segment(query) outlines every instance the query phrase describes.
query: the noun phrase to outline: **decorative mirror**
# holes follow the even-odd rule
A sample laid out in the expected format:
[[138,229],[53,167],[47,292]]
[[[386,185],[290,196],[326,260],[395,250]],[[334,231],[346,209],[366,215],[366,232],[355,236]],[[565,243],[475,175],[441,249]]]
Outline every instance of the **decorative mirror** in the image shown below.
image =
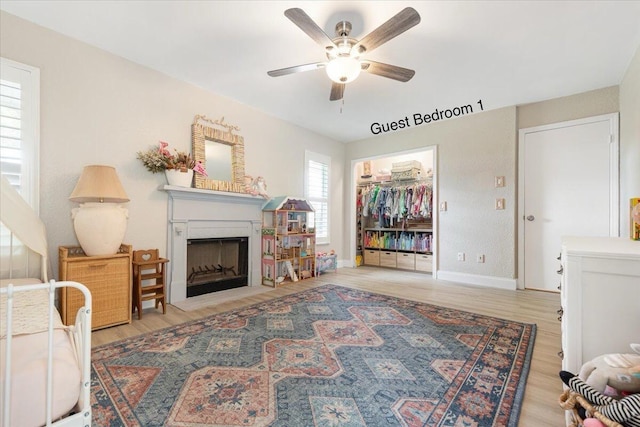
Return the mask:
[[242,137],[233,131],[240,131],[239,127],[224,123],[224,116],[219,120],[211,120],[202,115],[196,115],[192,127],[192,150],[195,161],[201,161],[206,170],[208,177],[195,173],[195,188],[242,193],[246,192],[244,180],[245,175],[244,162],[244,142]]

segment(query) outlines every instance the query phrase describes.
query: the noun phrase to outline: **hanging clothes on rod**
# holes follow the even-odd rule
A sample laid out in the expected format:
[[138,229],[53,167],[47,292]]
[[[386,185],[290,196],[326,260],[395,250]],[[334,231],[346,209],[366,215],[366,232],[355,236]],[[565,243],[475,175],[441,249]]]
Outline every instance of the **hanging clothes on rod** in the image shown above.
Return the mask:
[[380,228],[389,228],[398,223],[404,223],[409,219],[432,219],[433,186],[431,178],[407,184],[395,182],[385,183],[372,183],[367,185],[358,196],[357,204],[363,207],[362,214],[365,218],[371,216]]

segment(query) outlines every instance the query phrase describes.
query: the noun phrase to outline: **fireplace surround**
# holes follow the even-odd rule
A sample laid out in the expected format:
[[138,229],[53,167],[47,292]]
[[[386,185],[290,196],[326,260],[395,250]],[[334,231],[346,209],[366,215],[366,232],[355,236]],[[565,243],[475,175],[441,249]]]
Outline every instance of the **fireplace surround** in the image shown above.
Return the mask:
[[261,222],[261,213],[265,200],[248,194],[216,191],[165,185],[160,189],[168,193],[168,204],[167,255],[171,262],[168,265],[168,294],[170,303],[187,300],[187,282],[190,272],[187,265],[187,254],[189,240],[202,239],[247,238],[247,286],[260,286],[261,278],[260,266]]

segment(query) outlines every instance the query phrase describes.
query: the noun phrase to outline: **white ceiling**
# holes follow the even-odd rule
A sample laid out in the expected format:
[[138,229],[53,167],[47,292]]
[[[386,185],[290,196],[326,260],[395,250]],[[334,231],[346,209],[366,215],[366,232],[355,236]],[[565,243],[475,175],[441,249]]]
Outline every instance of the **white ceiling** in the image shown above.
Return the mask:
[[[485,110],[533,102],[619,84],[640,42],[640,1],[297,1],[81,1],[27,1],[1,0],[0,8],[10,13],[258,109],[338,141],[348,142],[372,136],[370,128],[373,122],[386,123],[408,117],[413,127],[412,116],[469,104],[476,110],[480,99]],[[346,87],[344,102],[329,100],[330,82],[323,69],[274,78],[266,75],[269,70],[325,60],[323,49],[283,15],[286,9],[299,6],[332,38],[336,22],[347,19],[353,26],[351,36],[360,39],[407,6],[415,8],[422,18],[420,23],[367,55],[368,59],[414,69],[416,76],[406,84],[366,73]]]

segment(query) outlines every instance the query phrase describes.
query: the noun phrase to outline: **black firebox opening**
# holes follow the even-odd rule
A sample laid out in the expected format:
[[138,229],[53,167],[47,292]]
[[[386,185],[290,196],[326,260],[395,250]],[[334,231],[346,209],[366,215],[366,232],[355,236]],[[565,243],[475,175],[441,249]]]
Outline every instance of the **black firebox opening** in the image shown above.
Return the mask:
[[233,237],[231,238],[221,238],[189,239],[187,243],[187,298],[205,294],[244,286],[248,286],[248,237]]

